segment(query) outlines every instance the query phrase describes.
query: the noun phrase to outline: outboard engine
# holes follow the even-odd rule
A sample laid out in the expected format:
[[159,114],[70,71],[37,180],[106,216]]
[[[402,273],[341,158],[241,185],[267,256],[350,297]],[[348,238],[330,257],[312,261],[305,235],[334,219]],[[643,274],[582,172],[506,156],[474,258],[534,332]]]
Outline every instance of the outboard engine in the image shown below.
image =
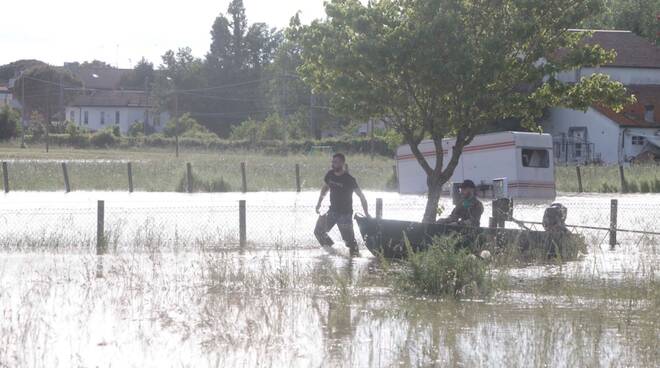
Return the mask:
[[543,226],[546,231],[567,231],[565,222],[567,215],[567,208],[559,203],[554,203],[544,211],[543,221],[542,222]]

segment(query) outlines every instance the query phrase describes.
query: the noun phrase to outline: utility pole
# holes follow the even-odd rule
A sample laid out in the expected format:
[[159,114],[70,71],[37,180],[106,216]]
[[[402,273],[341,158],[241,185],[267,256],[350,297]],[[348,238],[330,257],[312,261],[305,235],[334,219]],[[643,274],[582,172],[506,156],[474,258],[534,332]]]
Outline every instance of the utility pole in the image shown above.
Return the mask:
[[25,141],[26,119],[25,114],[26,116],[26,107],[27,105],[25,99],[25,84],[26,80],[25,78],[24,71],[22,72],[21,81],[21,95],[22,93],[21,102],[22,106],[21,107],[21,127],[22,125],[21,134],[21,148],[26,148],[25,145]]
[[286,70],[283,75],[283,98],[282,115],[284,122],[284,144],[287,145],[288,143],[288,128],[287,105],[287,77]]
[[49,130],[51,115],[50,96],[51,88],[49,84],[47,87],[47,92],[46,96],[47,100],[46,109],[45,126],[46,140],[46,153],[50,152],[49,151]]
[[63,73],[60,73],[59,78],[59,108],[60,114],[58,114],[60,118],[60,122],[64,122],[66,119],[66,115],[64,105],[64,99],[63,78]]
[[147,132],[147,125],[149,121],[149,91],[149,78],[147,75],[145,78],[145,86],[144,86],[146,98],[145,115],[145,121],[143,124],[143,134],[146,138]]
[[178,137],[179,133],[179,123],[178,102],[178,94],[175,86],[175,92],[174,90],[175,96],[175,136],[176,154],[177,159],[179,156],[179,141]]

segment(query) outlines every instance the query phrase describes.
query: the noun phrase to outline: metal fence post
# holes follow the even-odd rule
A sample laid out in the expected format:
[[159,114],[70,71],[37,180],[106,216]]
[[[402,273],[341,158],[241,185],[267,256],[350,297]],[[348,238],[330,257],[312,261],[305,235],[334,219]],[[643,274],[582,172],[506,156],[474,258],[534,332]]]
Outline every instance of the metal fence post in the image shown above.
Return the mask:
[[241,168],[242,186],[242,192],[245,193],[247,192],[247,185],[246,170],[246,166],[245,162],[241,162]]
[[192,167],[191,163],[188,162],[186,165],[187,170],[186,168],[187,175],[186,173],[187,181],[187,191],[188,193],[192,193],[193,191],[193,182],[192,171]]
[[2,162],[3,182],[4,193],[9,193],[9,186],[8,171],[8,167],[7,162]]
[[301,192],[301,188],[300,171],[300,166],[301,165],[297,164],[295,166],[296,185],[296,190],[299,194]]
[[132,164],[131,161],[130,163],[129,161],[127,165],[128,177],[128,185],[129,193],[132,193],[134,189],[133,184]]
[[625,179],[624,170],[624,169],[623,165],[619,165],[619,172],[621,189],[620,192],[623,193],[627,193],[628,191],[627,183]]
[[581,169],[579,165],[577,166],[576,167],[577,178],[578,184],[578,193],[582,193],[583,191],[582,178],[581,173]]
[[240,246],[243,247],[246,245],[246,200],[239,200],[239,236]]
[[376,201],[376,218],[378,219],[382,219],[383,209],[383,199],[381,198],[377,198]]
[[106,249],[105,239],[104,232],[104,201],[100,199],[97,203],[97,232],[96,247],[97,255],[101,255],[105,253]]
[[65,162],[64,162],[61,164],[63,173],[65,188],[65,192],[68,193],[71,191],[68,172],[67,167]]
[[617,243],[617,225],[618,203],[618,199],[611,199],[610,226],[610,237],[609,241],[610,245],[610,250],[614,250]]

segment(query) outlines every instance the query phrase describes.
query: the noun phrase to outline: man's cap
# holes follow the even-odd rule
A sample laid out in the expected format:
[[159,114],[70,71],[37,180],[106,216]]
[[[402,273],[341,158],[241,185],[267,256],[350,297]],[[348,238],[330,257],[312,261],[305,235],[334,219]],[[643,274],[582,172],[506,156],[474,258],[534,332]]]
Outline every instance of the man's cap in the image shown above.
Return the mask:
[[476,187],[473,181],[468,179],[466,179],[460,186],[461,189],[466,188],[471,188],[476,189]]

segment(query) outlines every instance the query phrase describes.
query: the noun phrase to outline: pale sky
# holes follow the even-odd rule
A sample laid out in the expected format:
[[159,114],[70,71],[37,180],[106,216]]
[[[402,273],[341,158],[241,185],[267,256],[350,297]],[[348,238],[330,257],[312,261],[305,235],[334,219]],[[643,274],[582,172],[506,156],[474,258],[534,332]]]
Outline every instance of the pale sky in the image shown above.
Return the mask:
[[[187,46],[191,47],[194,55],[201,57],[209,50],[211,25],[219,13],[225,13],[230,0],[190,0],[186,1],[158,0],[114,0],[110,1],[76,0],[2,0],[0,7],[2,29],[0,33],[0,66],[19,59],[38,59],[53,65],[61,65],[66,61],[90,61],[95,58],[123,68],[131,68],[143,55],[157,66],[161,63],[160,56],[167,50]],[[263,22],[275,27],[282,28],[288,25],[290,19],[297,11],[301,11],[301,20],[305,23],[324,16],[323,0],[244,0],[248,23]]]

